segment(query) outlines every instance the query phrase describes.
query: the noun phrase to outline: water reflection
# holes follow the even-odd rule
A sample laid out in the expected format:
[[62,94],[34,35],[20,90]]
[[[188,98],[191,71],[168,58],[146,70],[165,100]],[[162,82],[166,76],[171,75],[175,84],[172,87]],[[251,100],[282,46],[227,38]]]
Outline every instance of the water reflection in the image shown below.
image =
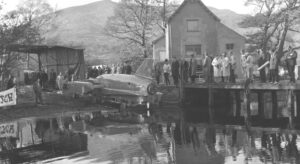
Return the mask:
[[[195,124],[187,121],[181,116],[175,119],[161,120],[161,113],[149,118],[134,114],[130,114],[131,116],[135,115],[138,121],[130,121],[127,113],[123,121],[121,114],[109,114],[99,111],[95,112],[77,113],[64,114],[47,118],[31,118],[23,119],[12,122],[12,125],[17,125],[17,132],[15,136],[13,135],[0,138],[0,163],[31,163],[35,162],[48,163],[68,163],[85,164],[89,163],[142,164],[153,164],[157,163],[162,164],[182,163],[197,164],[201,163],[210,164],[253,163],[300,163],[299,157],[300,139],[299,135],[300,131],[294,130],[282,130],[274,128],[246,128],[243,126],[225,125],[203,124]],[[5,131],[1,131],[0,135],[3,136]],[[146,120],[141,124],[141,120]]]

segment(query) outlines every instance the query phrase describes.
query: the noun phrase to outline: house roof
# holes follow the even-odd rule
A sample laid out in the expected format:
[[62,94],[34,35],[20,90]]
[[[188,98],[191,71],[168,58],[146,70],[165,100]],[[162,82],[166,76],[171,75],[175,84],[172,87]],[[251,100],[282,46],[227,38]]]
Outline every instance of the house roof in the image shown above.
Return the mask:
[[77,47],[69,47],[58,45],[31,45],[15,44],[11,44],[13,45],[9,45],[5,48],[7,49],[5,50],[18,52],[31,53],[39,53],[46,50],[51,49],[63,48],[68,49],[79,50],[83,50],[83,48]]
[[203,3],[201,0],[184,0],[183,2],[171,16],[169,17],[168,22],[170,22],[179,12],[185,5],[186,4],[190,1],[194,1],[199,3],[216,21],[220,21],[220,20],[213,12],[209,10],[207,6],[204,4]]
[[240,34],[234,30],[230,28],[224,24],[220,22],[220,25],[224,27],[225,28],[226,28],[231,31],[245,40],[246,40],[246,37]]
[[163,35],[162,35],[151,42],[153,43],[151,44],[155,44],[159,41],[165,37],[164,33]]

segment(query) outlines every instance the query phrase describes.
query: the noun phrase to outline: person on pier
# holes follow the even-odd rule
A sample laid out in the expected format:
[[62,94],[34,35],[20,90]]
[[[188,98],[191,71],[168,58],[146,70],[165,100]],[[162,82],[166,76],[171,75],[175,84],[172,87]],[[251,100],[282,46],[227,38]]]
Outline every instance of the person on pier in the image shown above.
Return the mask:
[[222,72],[223,82],[227,83],[229,82],[230,70],[230,61],[228,57],[227,56],[226,52],[224,52],[223,54],[222,52],[221,64],[222,68],[221,66],[222,71],[220,72]]
[[236,59],[232,51],[229,52],[230,67],[230,75],[229,80],[231,83],[235,83],[236,81],[236,76],[235,74],[237,65],[236,63]]
[[279,80],[278,73],[278,59],[277,55],[278,55],[276,50],[274,49],[273,48],[271,52],[270,65],[270,69],[271,83],[277,84]]
[[171,67],[168,61],[168,59],[165,59],[165,62],[163,66],[164,77],[165,79],[165,83],[167,86],[170,85],[169,75],[171,71]]
[[179,61],[175,58],[177,57],[174,57],[174,61],[173,61],[171,66],[172,74],[173,79],[175,87],[176,86],[178,86],[179,82],[179,75],[180,77],[179,70],[179,66],[180,68]]
[[205,52],[204,55],[203,66],[205,78],[205,82],[208,83],[209,83],[213,82],[212,73],[212,60],[210,56],[209,56],[207,52]]
[[155,80],[156,78],[157,85],[161,84],[160,83],[160,78],[162,73],[161,66],[159,62],[157,62],[154,66]]
[[246,75],[247,75],[246,71],[247,73],[246,69],[247,71],[247,66],[246,62],[247,58],[247,54],[245,50],[243,48],[240,53],[241,53],[241,58],[242,72],[243,76],[244,74],[244,79],[248,78],[247,77]]
[[[266,63],[267,61],[265,54],[263,53],[261,49],[257,51],[259,59],[258,57],[258,67],[260,67]],[[259,70],[260,76],[260,81],[263,83],[267,82],[266,81],[266,69],[265,71],[266,66],[264,67]]]
[[221,58],[220,56],[216,56],[213,60],[212,62],[214,77],[215,82],[217,83],[221,82],[222,78],[221,77],[222,73],[221,72],[222,63],[221,62]]
[[248,53],[246,53],[247,58],[246,59],[246,78],[252,80],[253,78],[253,66],[254,60],[252,54],[251,55],[248,51]]
[[197,63],[195,57],[194,59],[194,54],[192,54],[191,57],[189,67],[190,65],[189,70],[191,81],[193,83],[195,83],[196,75]]
[[295,68],[297,56],[297,52],[293,50],[291,46],[289,46],[288,51],[285,55],[286,60],[285,63],[286,61],[286,66],[288,70],[288,73],[290,77],[290,82],[295,83]]

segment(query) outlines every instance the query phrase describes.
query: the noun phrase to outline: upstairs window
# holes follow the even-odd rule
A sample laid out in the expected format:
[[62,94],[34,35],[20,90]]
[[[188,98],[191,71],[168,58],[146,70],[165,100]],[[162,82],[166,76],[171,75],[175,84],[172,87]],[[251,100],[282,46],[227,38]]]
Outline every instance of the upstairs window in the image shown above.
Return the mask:
[[187,20],[187,31],[190,32],[198,32],[199,30],[199,20],[197,19],[191,19]]
[[226,44],[226,50],[233,50],[234,48],[234,44],[232,43],[228,44]]

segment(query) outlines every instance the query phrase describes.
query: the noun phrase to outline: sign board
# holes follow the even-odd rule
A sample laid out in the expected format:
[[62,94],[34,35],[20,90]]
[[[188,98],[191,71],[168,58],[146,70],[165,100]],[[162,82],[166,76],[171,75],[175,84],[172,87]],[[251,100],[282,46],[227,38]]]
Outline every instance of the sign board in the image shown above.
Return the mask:
[[16,88],[13,88],[0,92],[0,107],[15,105],[16,105],[17,101]]
[[17,122],[12,122],[14,123],[10,123],[0,124],[0,138],[11,137],[17,137],[18,133],[16,132],[18,132],[17,129],[18,131],[17,126]]

